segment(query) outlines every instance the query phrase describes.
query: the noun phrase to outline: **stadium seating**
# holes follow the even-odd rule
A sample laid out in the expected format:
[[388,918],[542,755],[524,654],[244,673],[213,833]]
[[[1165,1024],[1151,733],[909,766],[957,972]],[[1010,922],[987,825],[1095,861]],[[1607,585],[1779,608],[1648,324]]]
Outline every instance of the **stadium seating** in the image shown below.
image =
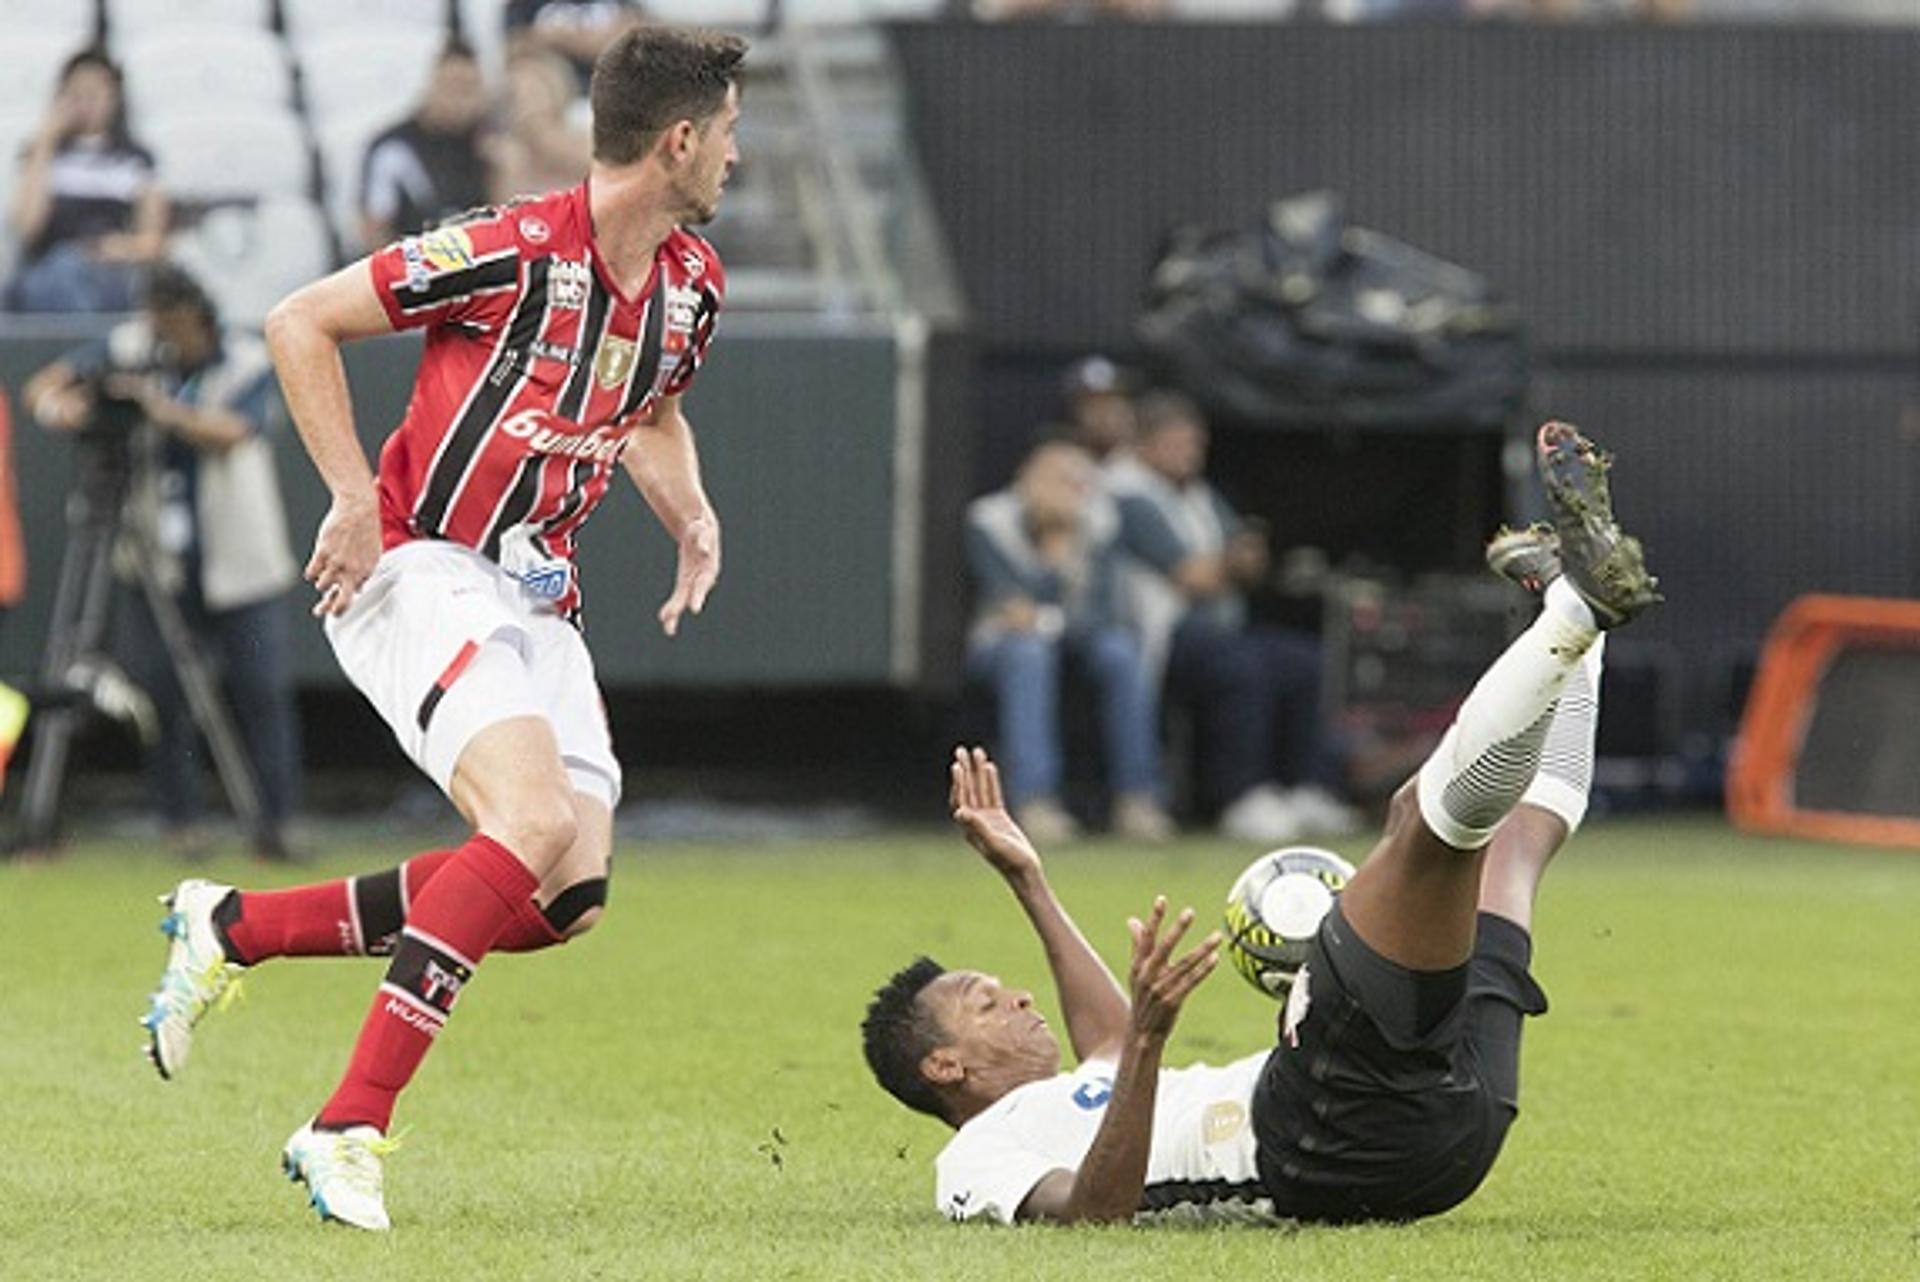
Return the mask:
[[115,50],[125,51],[130,41],[160,30],[189,26],[198,27],[221,26],[266,31],[271,25],[271,0],[106,0],[107,35]]
[[0,0],[0,30],[6,33],[0,47],[9,45],[24,36],[37,38],[40,33],[53,37],[62,47],[61,58],[92,43],[95,35],[96,15],[91,0]]
[[9,28],[0,43],[0,111],[27,108],[43,115],[55,90],[59,72],[66,59],[86,43],[85,39],[59,26],[29,23],[16,28]]
[[7,162],[0,166],[0,209],[5,208],[4,201],[19,166],[19,158],[41,125],[44,118],[44,108],[38,104],[12,106],[0,105],[0,156],[7,157]]
[[306,129],[290,110],[262,104],[241,112],[216,106],[167,115],[143,126],[143,137],[156,154],[162,182],[176,199],[210,204],[270,195],[308,196],[311,187],[312,161]]
[[[39,108],[0,108],[0,157],[18,157],[40,124],[42,113]],[[0,163],[0,210],[11,209],[14,185],[19,169],[18,162]],[[18,248],[12,236],[5,231],[6,224],[0,221],[0,278],[10,271]]]
[[420,99],[434,60],[446,41],[442,28],[404,28],[375,32],[347,29],[330,31],[298,43],[306,101],[315,127],[324,128],[339,119],[385,116],[392,123],[406,116]]
[[444,40],[447,10],[446,0],[280,0],[287,35],[305,60],[307,42],[331,32],[354,31],[399,37],[401,33],[416,30],[430,31],[439,40]]
[[325,213],[344,252],[351,255],[370,248],[360,243],[358,208],[363,164],[367,147],[372,138],[395,121],[393,117],[383,115],[349,116],[325,122],[314,131],[321,162]]
[[208,287],[229,324],[260,326],[273,304],[296,288],[329,272],[332,258],[326,222],[317,207],[303,197],[266,198],[253,207],[233,206],[210,211],[193,230],[175,239],[171,256]]
[[769,0],[655,0],[646,7],[650,17],[665,24],[694,25],[738,31],[749,31],[761,28],[766,24],[770,6]]
[[848,27],[894,19],[922,19],[937,17],[945,7],[945,0],[783,0],[782,19],[785,24],[830,27]]
[[284,46],[271,32],[258,28],[172,24],[135,37],[119,47],[125,71],[130,119],[144,122],[182,111],[200,111],[218,103],[243,111],[258,105],[285,107],[292,101],[292,75]]
[[505,24],[506,0],[458,0],[458,13],[462,36],[474,49],[481,66],[491,85],[498,89],[504,72],[506,43]]

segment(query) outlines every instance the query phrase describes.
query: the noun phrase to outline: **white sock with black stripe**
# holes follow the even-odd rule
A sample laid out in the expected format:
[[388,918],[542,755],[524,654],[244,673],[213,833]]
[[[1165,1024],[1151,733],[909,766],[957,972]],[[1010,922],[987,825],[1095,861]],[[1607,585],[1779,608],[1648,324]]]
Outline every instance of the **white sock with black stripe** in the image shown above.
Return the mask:
[[1604,633],[1588,651],[1565,683],[1543,745],[1537,773],[1521,799],[1522,803],[1540,807],[1562,818],[1570,834],[1578,830],[1587,810],[1593,777],[1600,687],[1606,638]]
[[1600,634],[1589,609],[1562,577],[1549,586],[1541,614],[1486,671],[1467,698],[1445,736],[1418,774],[1417,792],[1422,815],[1431,831],[1447,844],[1463,851],[1483,847],[1502,818],[1517,804],[1534,779],[1559,695]]

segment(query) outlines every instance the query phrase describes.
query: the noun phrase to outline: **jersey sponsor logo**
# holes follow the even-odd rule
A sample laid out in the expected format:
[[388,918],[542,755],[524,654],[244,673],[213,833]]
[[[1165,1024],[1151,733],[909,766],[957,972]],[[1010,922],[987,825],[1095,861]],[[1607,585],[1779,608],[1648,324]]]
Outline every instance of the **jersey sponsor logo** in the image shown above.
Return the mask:
[[533,341],[529,349],[533,356],[563,363],[571,366],[577,364],[579,357],[578,349],[570,345],[552,343],[542,339]]
[[1282,1036],[1285,1043],[1292,1049],[1299,1049],[1299,1029],[1306,1017],[1311,1006],[1309,968],[1303,964],[1296,976],[1283,1013]]
[[541,545],[536,527],[523,522],[504,530],[495,547],[497,562],[505,572],[518,581],[529,595],[538,600],[552,602],[562,599],[570,589],[572,580],[569,564],[565,559],[548,555]]
[[554,258],[548,281],[549,305],[556,310],[578,310],[584,306],[588,296],[590,280],[590,271],[585,261]]
[[460,270],[473,265],[473,245],[467,232],[461,227],[449,227],[426,232],[417,238],[421,257],[428,270],[435,272],[446,272]]
[[673,357],[676,365],[678,354],[688,349],[698,317],[701,295],[699,289],[669,285],[664,290],[664,321],[663,354]]
[[1082,1110],[1093,1111],[1100,1109],[1108,1102],[1112,1093],[1112,1078],[1100,1077],[1081,1084],[1071,1097],[1073,1102]]
[[430,275],[425,263],[423,253],[417,239],[409,238],[401,243],[401,253],[405,271],[405,284],[407,289],[413,291],[422,290],[429,283]]
[[610,390],[623,384],[633,369],[637,354],[637,347],[633,341],[609,334],[604,337],[596,356],[594,368],[597,380],[603,388]]
[[436,1038],[442,1026],[440,1021],[430,1018],[416,1007],[390,996],[383,1006],[384,1013],[424,1033],[430,1038]]
[[1247,1110],[1236,1100],[1220,1100],[1211,1104],[1205,1109],[1202,1119],[1202,1130],[1203,1142],[1209,1145],[1216,1145],[1228,1141],[1245,1129],[1248,1119]]
[[569,432],[549,425],[554,421],[546,410],[530,408],[511,415],[500,423],[499,430],[510,438],[526,441],[528,452],[609,464],[617,461],[625,442],[626,430],[602,426],[585,433]]
[[702,292],[692,287],[685,287],[668,284],[665,290],[665,324],[668,330],[681,333],[691,333],[696,321]]
[[460,993],[463,982],[460,976],[429,958],[425,963],[422,981],[422,996],[429,1003],[443,1010],[450,1010]]
[[537,216],[528,215],[520,218],[518,222],[519,231],[524,238],[533,244],[544,244],[550,239],[551,231],[547,223]]
[[521,572],[517,577],[527,592],[538,599],[546,601],[556,601],[566,594],[570,578],[565,562],[555,562]]

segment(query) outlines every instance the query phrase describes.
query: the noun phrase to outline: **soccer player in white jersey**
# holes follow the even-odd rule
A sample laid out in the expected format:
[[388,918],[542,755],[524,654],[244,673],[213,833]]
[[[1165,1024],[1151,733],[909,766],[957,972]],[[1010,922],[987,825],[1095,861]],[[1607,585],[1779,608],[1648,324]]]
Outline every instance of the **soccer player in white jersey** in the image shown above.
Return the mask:
[[1216,965],[1218,934],[1175,959],[1192,910],[1183,911],[1163,934],[1165,900],[1130,925],[1133,947],[1128,992],[1120,988],[1049,889],[1037,852],[1004,811],[996,769],[981,750],[958,751],[950,769],[953,812],[971,844],[1005,877],[1044,945],[1078,1068],[1060,1073],[1058,1042],[1026,992],[978,971],[947,971],[923,956],[877,992],[863,1027],[867,1061],[885,1090],[957,1131],[936,1161],[938,1209],[954,1219],[1109,1221],[1161,1216],[1337,1222],[1410,1220],[1444,1211],[1470,1195],[1489,1171],[1517,1111],[1520,1023],[1547,1006],[1530,973],[1532,901],[1547,863],[1583,819],[1592,772],[1602,635],[1660,600],[1637,541],[1621,533],[1612,515],[1605,456],[1568,424],[1548,423],[1538,433],[1539,461],[1555,525],[1496,537],[1488,562],[1514,581],[1545,585],[1543,612],[1485,672],[1424,767],[1393,798],[1385,832],[1321,925],[1282,1014],[1277,1044],[1223,1067],[1161,1068],[1161,1057],[1183,1001]]

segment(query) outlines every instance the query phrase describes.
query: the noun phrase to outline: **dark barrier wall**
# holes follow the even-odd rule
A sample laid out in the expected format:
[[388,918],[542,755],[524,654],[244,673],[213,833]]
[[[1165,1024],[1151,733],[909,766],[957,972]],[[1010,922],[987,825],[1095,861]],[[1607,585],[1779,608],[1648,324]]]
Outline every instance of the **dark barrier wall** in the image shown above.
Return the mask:
[[[742,319],[732,324],[686,405],[700,438],[706,482],[723,519],[725,563],[722,579],[703,616],[688,622],[672,642],[661,635],[653,614],[672,588],[674,549],[630,486],[620,483],[582,535],[587,625],[603,682],[613,687],[639,684],[801,686],[911,684],[925,665],[896,651],[903,639],[945,655],[959,626],[951,610],[929,609],[918,635],[898,627],[896,556],[924,547],[930,565],[906,584],[945,579],[951,598],[952,558],[939,534],[901,543],[896,525],[898,388],[894,338],[886,330],[828,335],[761,326]],[[38,671],[65,530],[62,514],[71,470],[71,444],[38,429],[16,405],[15,445],[21,504],[30,557],[29,596],[0,626],[0,675]],[[405,410],[418,341],[397,337],[347,349],[362,436],[372,449]],[[288,424],[276,442],[296,555],[304,561],[324,506],[324,492]],[[0,383],[16,397],[28,374],[75,344],[77,333],[0,335]],[[342,682],[317,626],[303,613],[312,596],[298,588],[297,673],[307,685]],[[951,464],[923,478],[921,502],[950,526],[964,490]],[[940,458],[951,459],[966,435],[936,414]],[[932,385],[945,386],[955,378],[941,338],[932,344]]]
[[999,482],[1035,423],[1054,410],[1054,378],[1063,362],[1091,348],[1125,349],[1146,267],[1170,224],[1248,225],[1272,197],[1326,186],[1346,194],[1353,219],[1481,270],[1523,307],[1535,347],[1537,409],[1581,421],[1620,452],[1621,508],[1649,543],[1672,602],[1620,640],[1667,664],[1686,729],[1727,729],[1742,667],[1778,610],[1796,593],[1813,589],[1907,595],[1920,592],[1920,421],[1912,411],[1920,261],[1920,31],[1567,29],[1437,26],[1114,27],[900,26],[892,31],[910,86],[914,130],[978,326],[984,415],[980,486]]
[[1482,270],[1520,302],[1545,353],[1904,354],[1915,340],[1913,292],[1920,279],[1920,165],[1913,160],[1920,112],[1920,32],[1889,30],[1566,29],[1412,24],[1374,27],[906,26],[893,31],[910,83],[914,132],[982,334],[990,343],[1123,344],[1153,246],[1169,224],[1243,225],[1276,196],[1325,186],[1346,193],[1355,219]]

